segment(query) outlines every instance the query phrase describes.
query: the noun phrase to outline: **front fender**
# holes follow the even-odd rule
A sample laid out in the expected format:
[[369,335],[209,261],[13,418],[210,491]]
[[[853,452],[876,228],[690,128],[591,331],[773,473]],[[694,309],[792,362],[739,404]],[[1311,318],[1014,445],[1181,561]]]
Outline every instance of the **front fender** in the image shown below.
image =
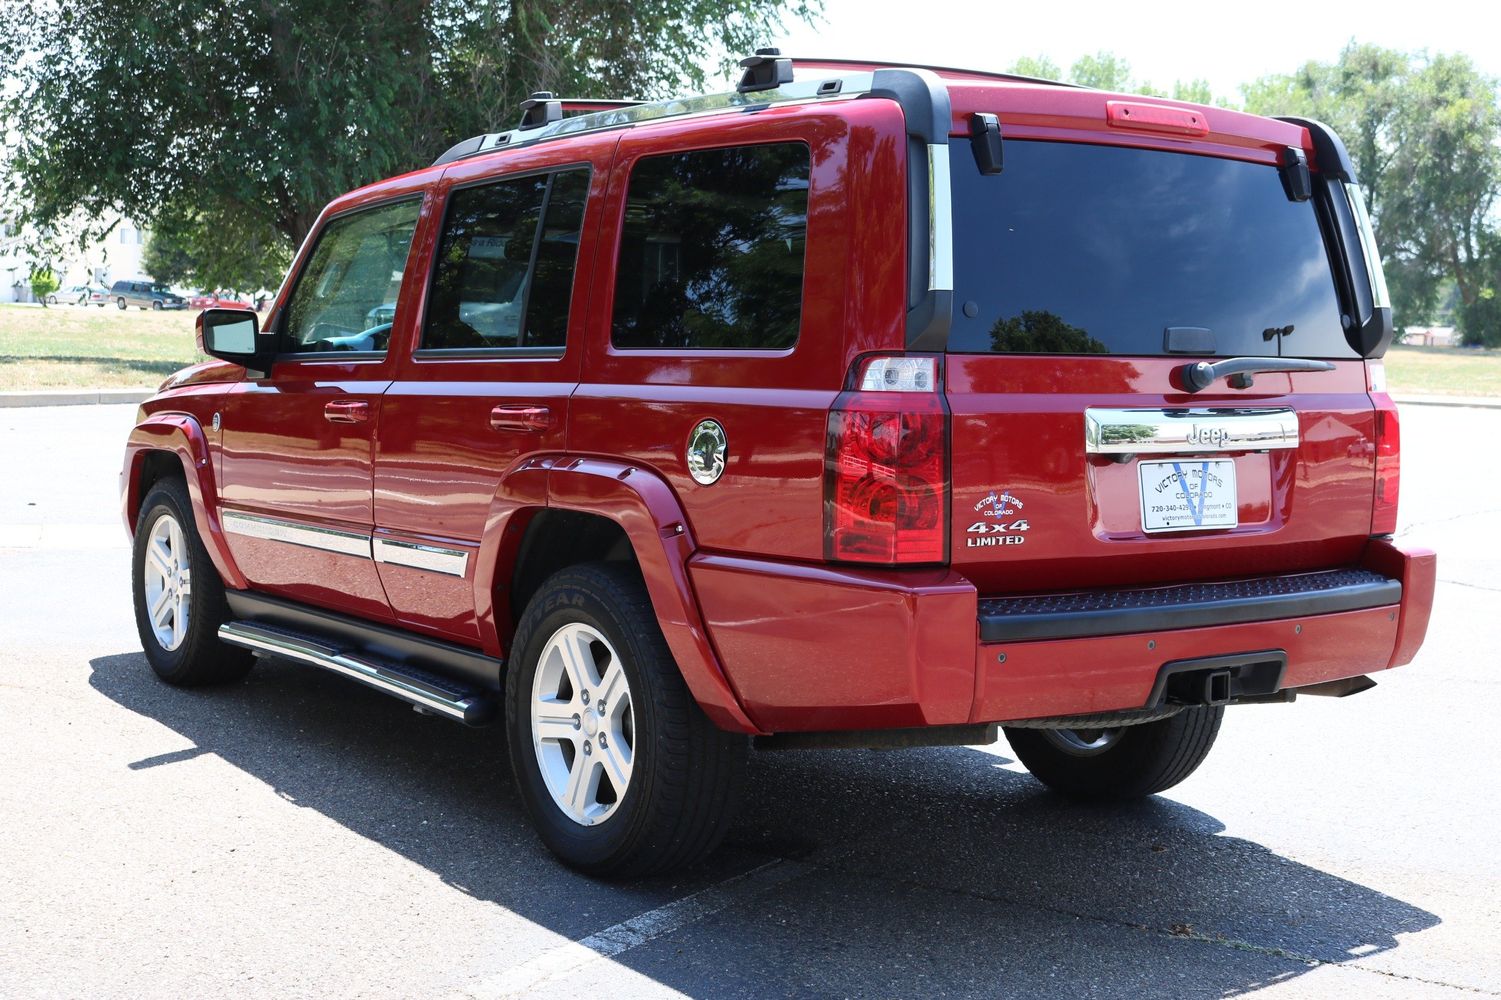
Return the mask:
[[[512,511],[529,501],[531,512],[545,508],[576,510],[605,517],[620,525],[632,546],[663,634],[692,695],[712,721],[723,730],[746,733],[761,731],[745,714],[709,640],[688,576],[687,561],[697,548],[685,516],[669,484],[650,470],[616,461],[594,458],[555,457],[529,459],[508,476],[504,488]],[[491,567],[508,563],[487,556],[502,556],[507,535],[517,543],[524,530],[487,531],[479,565]],[[476,580],[476,587],[494,593],[493,581]]]
[[178,412],[162,412],[153,414],[134,427],[128,436],[121,483],[122,513],[128,535],[133,536],[142,501],[141,476],[147,454],[155,452],[175,455],[183,471],[199,536],[226,586],[235,589],[247,589],[248,582],[235,564],[226,541],[220,520],[217,486],[208,440],[199,422],[191,415]]

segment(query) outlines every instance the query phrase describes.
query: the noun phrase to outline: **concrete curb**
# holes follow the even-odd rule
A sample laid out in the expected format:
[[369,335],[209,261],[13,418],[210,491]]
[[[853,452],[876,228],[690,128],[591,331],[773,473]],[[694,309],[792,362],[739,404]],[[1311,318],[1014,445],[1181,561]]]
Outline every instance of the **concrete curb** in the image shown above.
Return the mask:
[[155,395],[155,390],[147,389],[67,389],[63,390],[42,390],[15,392],[0,392],[0,408],[20,407],[113,404],[126,404],[139,403]]
[[1501,409],[1501,397],[1420,396],[1396,395],[1392,399],[1401,406],[1415,405],[1444,407],[1460,407],[1494,409]]

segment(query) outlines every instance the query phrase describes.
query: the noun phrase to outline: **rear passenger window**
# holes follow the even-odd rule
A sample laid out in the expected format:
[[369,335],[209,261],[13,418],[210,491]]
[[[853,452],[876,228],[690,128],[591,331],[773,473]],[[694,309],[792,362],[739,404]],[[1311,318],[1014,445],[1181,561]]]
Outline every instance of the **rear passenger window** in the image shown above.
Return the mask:
[[422,349],[497,350],[523,348],[560,349],[564,346],[581,224],[588,191],[589,171],[572,170],[550,175],[534,175],[453,191],[434,268],[433,285],[421,345]]
[[696,151],[643,158],[632,170],[616,280],[611,342],[619,349],[787,349],[797,341],[801,312],[810,163],[809,148],[799,142]]
[[412,198],[336,218],[324,227],[299,278],[287,307],[280,348],[287,353],[346,351],[383,352],[387,348],[401,282],[421,202]]

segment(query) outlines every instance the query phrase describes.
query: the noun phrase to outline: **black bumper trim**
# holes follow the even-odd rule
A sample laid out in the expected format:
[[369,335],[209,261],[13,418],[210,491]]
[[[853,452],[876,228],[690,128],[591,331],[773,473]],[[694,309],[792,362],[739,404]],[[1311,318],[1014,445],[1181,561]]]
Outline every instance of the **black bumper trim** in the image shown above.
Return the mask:
[[979,603],[979,626],[981,642],[994,642],[1089,637],[1142,633],[1312,616],[1398,604],[1402,596],[1401,582],[1367,570],[1349,569],[1225,582],[1010,598],[982,598]]

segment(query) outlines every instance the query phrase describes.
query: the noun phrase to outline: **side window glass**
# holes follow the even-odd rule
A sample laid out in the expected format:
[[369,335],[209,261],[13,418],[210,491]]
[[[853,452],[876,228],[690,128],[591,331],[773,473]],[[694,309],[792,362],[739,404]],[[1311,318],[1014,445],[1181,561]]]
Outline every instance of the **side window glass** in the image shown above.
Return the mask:
[[809,147],[798,142],[697,151],[644,158],[632,170],[616,280],[611,342],[618,348],[659,349],[789,349],[797,340],[801,311],[810,164]]
[[281,351],[288,353],[339,351],[386,351],[400,286],[420,207],[420,199],[411,199],[377,207],[333,220],[322,231],[291,295],[281,335]]
[[453,191],[434,268],[433,282],[421,347],[427,349],[499,350],[519,348],[563,348],[589,175],[587,169],[548,174],[507,180]]

